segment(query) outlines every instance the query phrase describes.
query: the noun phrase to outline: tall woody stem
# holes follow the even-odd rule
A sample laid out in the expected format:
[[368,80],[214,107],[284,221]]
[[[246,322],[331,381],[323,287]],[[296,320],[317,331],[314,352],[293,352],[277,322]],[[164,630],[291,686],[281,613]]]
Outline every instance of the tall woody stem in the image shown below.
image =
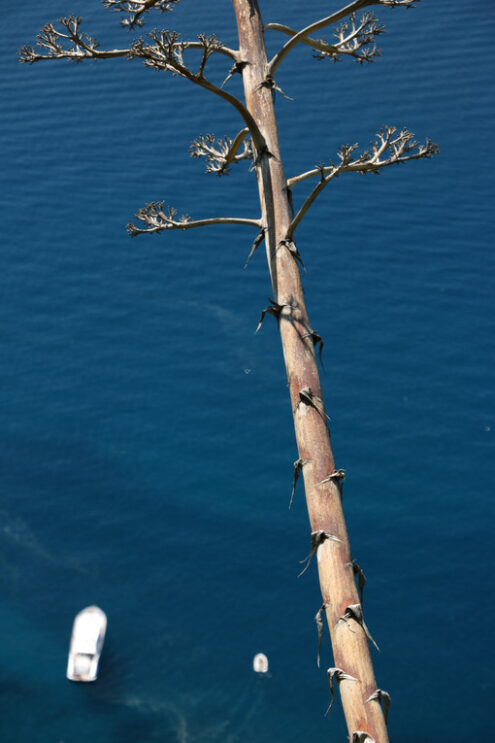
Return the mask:
[[377,743],[389,743],[380,700],[370,698],[377,690],[364,621],[358,621],[359,614],[347,608],[361,604],[355,583],[351,553],[343,512],[338,477],[330,477],[336,470],[323,405],[323,399],[310,325],[305,304],[299,268],[286,237],[291,220],[286,180],[281,160],[272,92],[266,78],[267,64],[262,21],[257,0],[232,0],[237,21],[241,59],[247,63],[242,70],[246,105],[266,143],[267,150],[256,152],[256,167],[268,262],[273,290],[274,302],[280,309],[278,318],[292,406],[299,459],[305,463],[302,469],[312,535],[320,531],[333,537],[321,540],[316,550],[320,585],[332,643],[335,667],[341,671],[339,684],[350,740],[357,739],[354,733],[361,731]]

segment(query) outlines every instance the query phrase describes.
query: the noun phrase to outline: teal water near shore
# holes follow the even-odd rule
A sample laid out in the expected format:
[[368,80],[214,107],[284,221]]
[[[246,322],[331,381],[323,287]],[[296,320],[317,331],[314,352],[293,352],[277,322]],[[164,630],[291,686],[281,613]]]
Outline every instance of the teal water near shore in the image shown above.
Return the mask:
[[[196,219],[221,214],[258,217],[255,177],[242,164],[225,180],[203,174],[203,164],[188,157],[189,143],[202,132],[234,135],[239,127],[235,112],[185,82],[129,62],[19,65],[15,53],[48,21],[76,12],[103,48],[127,45],[129,36],[101,3],[77,0],[3,1],[0,53],[2,223],[0,441],[0,731],[8,743],[158,742],[266,743],[347,739],[339,705],[324,719],[329,697],[325,669],[333,663],[328,646],[318,670],[314,616],[321,602],[314,566],[297,579],[310,544],[302,487],[288,511],[296,451],[279,339],[270,317],[255,337],[259,315],[271,293],[262,247],[242,270],[254,236],[248,227],[224,227],[130,239],[123,227],[144,203],[162,199]],[[391,692],[390,738],[405,743],[473,743],[491,729],[493,647],[491,617],[494,431],[493,71],[491,50],[495,13],[486,3],[451,1],[448,12],[430,0],[410,12],[373,8],[389,32],[378,40],[384,56],[371,65],[317,62],[303,47],[286,60],[276,80],[293,102],[277,94],[281,149],[289,177],[336,156],[340,144],[359,141],[364,148],[383,124],[397,124],[440,143],[441,155],[372,176],[343,176],[330,185],[298,230],[297,243],[307,268],[303,278],[312,324],[325,339],[323,382],[337,464],[346,470],[344,506],[355,557],[367,575],[365,619],[382,651],[374,656],[379,686]],[[64,679],[72,617],[91,602],[105,609],[110,624],[97,684],[75,686]],[[172,27],[188,35],[213,32],[230,47],[237,43],[231,3],[182,0],[174,14],[151,17],[146,28]],[[305,4],[262,1],[264,19],[299,27],[330,12],[324,0]],[[269,678],[253,676],[251,658],[261,650],[270,658]],[[214,64],[213,79],[222,80],[226,73]]]

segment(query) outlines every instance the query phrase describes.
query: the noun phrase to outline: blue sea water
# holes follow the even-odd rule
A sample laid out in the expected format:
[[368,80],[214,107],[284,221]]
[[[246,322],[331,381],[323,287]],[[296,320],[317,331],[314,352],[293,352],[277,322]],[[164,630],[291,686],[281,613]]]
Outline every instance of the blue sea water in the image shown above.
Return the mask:
[[[236,134],[236,112],[187,82],[124,60],[76,65],[59,62],[20,66],[15,53],[48,21],[78,13],[104,49],[130,43],[116,16],[94,0],[3,0],[0,63],[1,218],[2,222],[0,442],[0,736],[9,743],[164,742],[258,743],[345,740],[343,717],[337,704],[327,718],[329,647],[317,669],[314,615],[321,601],[315,572],[296,578],[310,539],[301,487],[290,513],[288,507],[296,449],[276,323],[266,322],[256,338],[253,333],[271,290],[262,248],[242,270],[254,235],[248,227],[224,227],[130,239],[123,227],[143,204],[159,198],[196,218],[216,215],[259,216],[255,179],[242,164],[225,180],[204,174],[202,162],[188,158],[188,145],[199,133]],[[428,0],[411,12],[374,8],[389,32],[379,40],[383,56],[373,65],[316,62],[307,48],[299,48],[285,61],[276,80],[294,102],[277,95],[281,148],[288,176],[334,157],[341,143],[368,143],[383,124],[397,124],[440,143],[441,155],[368,177],[343,176],[329,186],[298,229],[298,246],[307,267],[304,281],[311,322],[325,339],[323,381],[338,466],[346,468],[345,508],[354,555],[366,572],[365,619],[382,650],[375,657],[378,684],[391,693],[390,738],[403,743],[466,743],[487,738],[493,700],[493,448],[494,439],[493,132],[493,7],[479,0],[442,4]],[[91,602],[103,606],[110,625],[97,685],[71,685],[64,676],[73,615]],[[189,38],[202,30],[235,47],[235,23],[230,1],[183,0],[173,15],[151,17],[148,25],[175,28]],[[333,10],[324,0],[302,3],[262,0],[263,19],[301,27]],[[254,677],[250,660],[261,649],[270,659],[270,677]],[[273,54],[282,40],[272,31],[267,41]],[[212,77],[222,81],[225,70],[213,65]]]

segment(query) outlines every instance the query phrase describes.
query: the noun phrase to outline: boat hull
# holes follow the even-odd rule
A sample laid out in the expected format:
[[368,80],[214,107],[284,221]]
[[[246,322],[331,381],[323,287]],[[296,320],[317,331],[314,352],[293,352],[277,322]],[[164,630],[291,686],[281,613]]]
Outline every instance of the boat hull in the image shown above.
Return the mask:
[[78,613],[74,620],[68,659],[66,675],[69,680],[79,682],[92,682],[97,679],[99,663],[107,626],[107,619],[105,614],[98,606],[89,606]]

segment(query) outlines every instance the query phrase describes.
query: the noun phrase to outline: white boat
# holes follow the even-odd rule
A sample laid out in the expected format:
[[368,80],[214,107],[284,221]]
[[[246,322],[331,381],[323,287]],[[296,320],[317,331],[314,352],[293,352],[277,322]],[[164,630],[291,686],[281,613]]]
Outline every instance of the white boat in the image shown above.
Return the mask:
[[67,666],[67,678],[73,681],[88,682],[96,680],[98,671],[98,666],[105,636],[107,624],[106,614],[98,606],[89,606],[77,614],[74,620]]
[[258,653],[253,660],[253,670],[258,673],[267,673],[268,671],[269,665],[267,656],[263,653]]

